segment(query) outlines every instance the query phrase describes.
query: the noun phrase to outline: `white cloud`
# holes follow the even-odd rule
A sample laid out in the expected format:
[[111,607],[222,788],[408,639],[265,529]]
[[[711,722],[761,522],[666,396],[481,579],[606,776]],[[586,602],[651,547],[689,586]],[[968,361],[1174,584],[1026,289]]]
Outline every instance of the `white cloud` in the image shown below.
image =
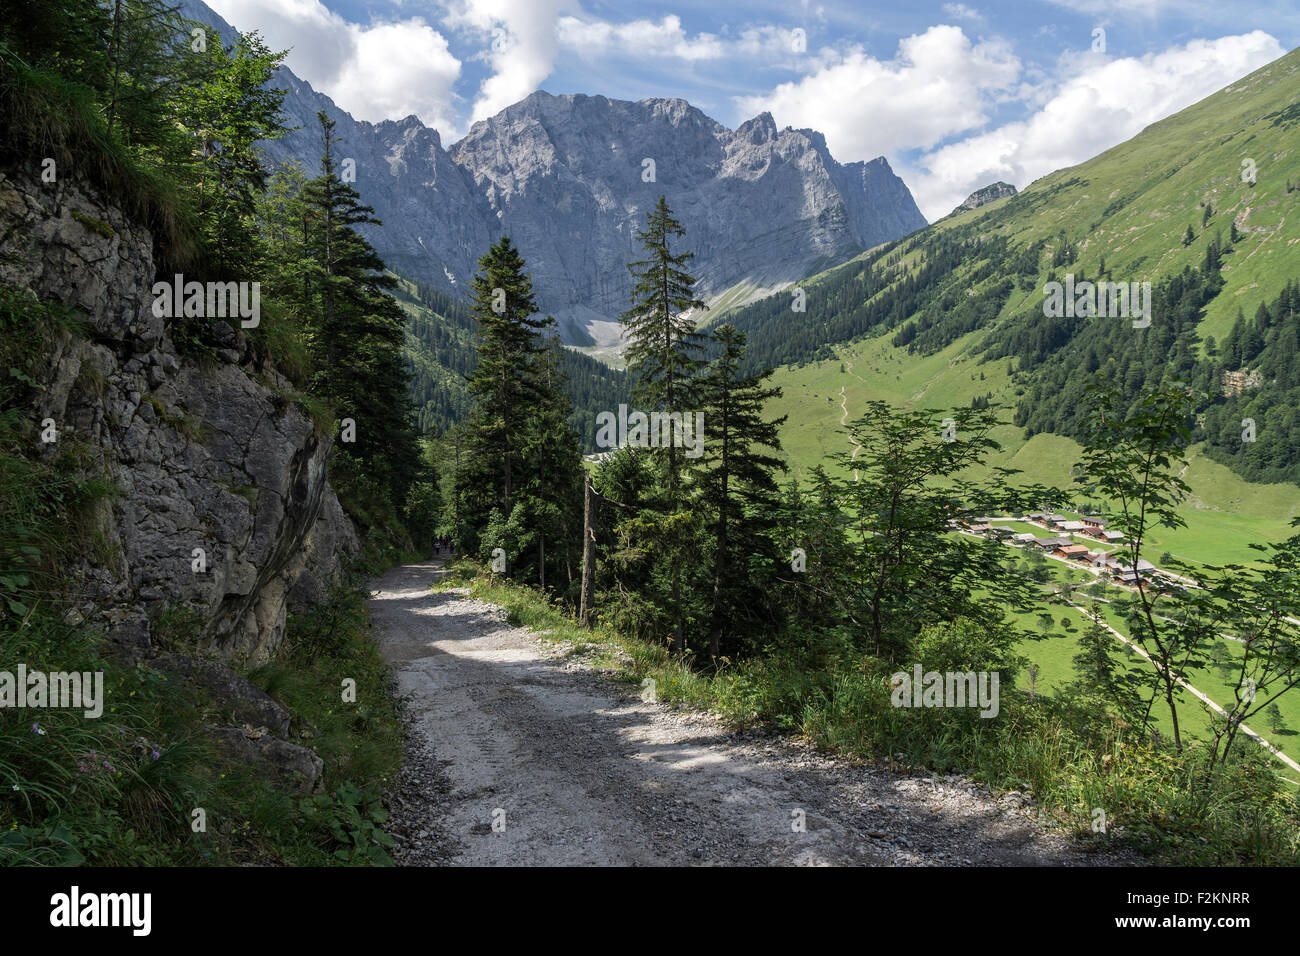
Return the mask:
[[1145,127],[1192,104],[1285,53],[1276,39],[1261,30],[1211,41],[1197,40],[1145,57],[1114,59],[1085,55],[1079,63],[1064,65],[1072,74],[1036,112],[1024,119],[940,148],[920,158],[916,170],[903,173],[923,212],[931,219],[945,215],[973,190],[996,180],[1008,181],[1021,188],[1050,171],[1078,164],[1134,136]]
[[769,94],[736,98],[737,106],[747,116],[768,109],[779,124],[813,128],[823,133],[833,154],[840,160],[872,158],[879,154],[935,145],[949,136],[985,125],[993,98],[1014,88],[1020,73],[1020,62],[1005,44],[995,40],[973,44],[959,27],[940,25],[901,40],[894,60],[877,60],[859,49],[833,56],[820,70],[797,81],[781,84]]
[[357,118],[369,120],[398,119],[413,113],[428,125],[444,130],[455,129],[452,89],[462,64],[450,51],[444,37],[419,17],[364,25],[349,23],[316,0],[208,0],[209,5],[235,28],[244,31],[259,30],[272,49],[291,48],[286,65]]
[[553,71],[558,49],[557,23],[561,15],[580,11],[576,0],[455,0],[444,22],[449,26],[470,31],[489,41],[488,49],[479,56],[489,63],[494,73],[482,83],[473,105],[471,121],[487,118],[533,93]]
[[963,19],[975,22],[983,22],[985,18],[978,10],[970,7],[963,3],[944,3],[942,8],[945,15],[958,19]]
[[[702,33],[690,38],[683,28],[679,16],[667,15],[658,22],[644,19],[618,24],[601,21],[581,20],[569,15],[558,20],[557,29],[560,44],[586,54],[626,53],[644,57],[665,57],[691,61],[715,59],[724,55],[727,48],[714,34]],[[759,39],[756,33],[750,40],[757,45]]]

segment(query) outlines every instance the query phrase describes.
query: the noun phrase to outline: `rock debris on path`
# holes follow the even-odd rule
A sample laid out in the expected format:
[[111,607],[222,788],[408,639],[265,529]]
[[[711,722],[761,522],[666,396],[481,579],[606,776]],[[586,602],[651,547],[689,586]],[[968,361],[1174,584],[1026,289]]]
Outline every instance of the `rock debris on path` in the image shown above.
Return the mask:
[[634,685],[616,683],[527,629],[508,625],[504,610],[457,589],[434,593],[440,561],[396,568],[377,580],[370,607],[384,656],[397,671],[400,691],[409,698],[407,761],[389,800],[399,865],[1110,865],[1133,861],[1107,844],[1091,845],[1037,826],[1029,799],[1017,793],[999,797],[957,776],[907,775],[833,759],[789,739],[754,732],[730,733],[715,716],[642,701]]

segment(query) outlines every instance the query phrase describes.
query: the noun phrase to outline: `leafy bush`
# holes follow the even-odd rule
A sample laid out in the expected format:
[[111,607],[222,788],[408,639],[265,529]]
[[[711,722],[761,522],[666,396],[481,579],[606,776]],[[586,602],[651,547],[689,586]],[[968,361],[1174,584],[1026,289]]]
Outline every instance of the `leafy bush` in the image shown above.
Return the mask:
[[377,795],[364,791],[346,782],[331,793],[305,798],[300,807],[305,822],[329,834],[335,845],[332,854],[334,859],[346,865],[367,864],[381,866],[395,865],[389,853],[395,844],[394,838],[382,830],[382,825],[389,817]]

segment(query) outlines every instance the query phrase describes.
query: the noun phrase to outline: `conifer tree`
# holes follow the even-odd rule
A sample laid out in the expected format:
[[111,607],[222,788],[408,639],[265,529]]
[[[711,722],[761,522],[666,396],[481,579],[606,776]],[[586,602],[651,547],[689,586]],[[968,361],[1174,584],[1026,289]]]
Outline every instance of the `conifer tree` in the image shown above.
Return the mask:
[[[663,195],[647,217],[646,228],[637,234],[647,257],[628,264],[635,280],[630,308],[621,316],[627,343],[623,355],[634,379],[633,399],[651,409],[685,412],[694,404],[697,374],[702,365],[703,336],[695,330],[695,321],[683,313],[706,307],[694,294],[695,279],[686,269],[693,257],[693,252],[674,253],[669,245],[672,239],[686,235],[683,225],[673,217]],[[675,497],[678,489],[683,450],[673,444],[666,455],[669,492]]]
[[272,53],[257,34],[241,34],[229,49],[215,35],[203,54],[193,54],[205,60],[205,81],[176,99],[177,119],[194,139],[193,158],[197,172],[198,212],[203,228],[205,259],[213,275],[238,278],[246,276],[258,256],[258,235],[248,226],[254,215],[258,198],[265,192],[268,179],[257,143],[283,135],[281,107],[286,91],[268,86],[286,53]]
[[[685,313],[706,307],[694,294],[694,277],[686,270],[694,253],[673,253],[670,242],[685,235],[685,228],[673,216],[664,196],[660,197],[638,237],[646,257],[628,264],[635,279],[630,308],[621,316],[627,343],[624,354],[633,381],[633,399],[653,410],[663,410],[684,415],[694,406],[704,337],[695,330],[695,322]],[[665,470],[668,512],[664,517],[665,537],[672,540],[667,548],[670,565],[674,647],[679,655],[685,651],[681,586],[681,563],[690,535],[681,484],[684,449],[673,440],[663,456]]]
[[508,236],[501,237],[479,261],[479,270],[472,282],[472,312],[478,324],[478,362],[469,380],[469,391],[476,402],[460,484],[466,494],[464,501],[471,526],[481,531],[491,510],[510,517],[522,468],[524,428],[542,396],[534,360],[543,347],[539,333],[554,326],[553,318],[538,318],[530,277],[524,271],[525,262]]
[[730,649],[731,638],[767,604],[764,587],[755,568],[771,569],[776,552],[772,537],[776,522],[779,489],[774,473],[787,470],[782,460],[772,453],[780,451],[778,431],[786,416],[770,421],[763,419],[764,403],[781,395],[781,390],[762,384],[773,372],[772,368],[748,377],[740,374],[746,336],[730,325],[720,326],[713,335],[721,350],[701,384],[706,439],[700,479],[700,501],[707,514],[713,545],[712,592],[709,611],[709,654],[713,658]]
[[[561,344],[552,337],[532,359],[536,398],[518,440],[522,461],[516,480],[516,497],[523,504],[527,533],[527,543],[540,588],[548,587],[548,566],[565,572],[565,584],[573,584],[575,543],[580,545],[582,488],[582,460],[578,438],[568,423],[572,404],[563,387],[563,375],[559,368]],[[551,585],[558,583],[552,574]]]
[[420,467],[409,396],[409,372],[401,351],[405,336],[405,315],[388,291],[397,285],[368,241],[355,228],[360,225],[380,224],[354,187],[340,179],[334,157],[334,122],[322,111],[318,113],[324,140],[320,175],[306,184],[302,194],[306,227],[305,281],[316,313],[311,336],[316,369],[315,386],[332,402],[340,418],[351,418],[356,424],[355,442],[341,449],[359,460],[368,476],[387,490],[395,506],[405,501],[407,487]]

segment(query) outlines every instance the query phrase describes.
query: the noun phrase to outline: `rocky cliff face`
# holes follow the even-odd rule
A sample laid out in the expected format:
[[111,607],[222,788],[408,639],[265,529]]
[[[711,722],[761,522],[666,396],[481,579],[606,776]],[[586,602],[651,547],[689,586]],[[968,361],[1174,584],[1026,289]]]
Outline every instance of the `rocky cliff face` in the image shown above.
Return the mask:
[[[213,328],[219,356],[199,361],[178,351],[165,321],[152,314],[154,267],[151,236],[91,191],[66,181],[48,185],[22,172],[0,175],[0,283],[34,291],[42,300],[61,303],[85,318],[86,335],[67,335],[54,347],[34,416],[54,419],[61,441],[79,441],[91,447],[97,468],[120,488],[97,515],[104,554],[87,556],[80,572],[84,615],[103,625],[128,652],[145,657],[157,649],[150,630],[164,619],[184,624],[183,642],[206,654],[230,660],[265,660],[282,641],[288,608],[320,599],[343,557],[359,550],[355,534],[326,479],[328,441],[286,395],[289,385],[270,370],[255,376],[241,363],[248,355],[244,333],[218,320]],[[206,569],[194,571],[195,549],[202,549]]]
[[528,261],[541,307],[576,326],[600,329],[599,321],[613,319],[627,307],[632,283],[625,263],[640,256],[636,235],[661,193],[689,231],[681,247],[696,253],[692,268],[704,299],[742,282],[768,289],[794,281],[869,247],[926,225],[907,190],[883,159],[841,167],[830,155],[822,135],[809,130],[778,130],[770,114],[761,114],[731,131],[679,98],[631,102],[577,95],[557,96],[539,92],[478,125],[449,151],[456,163],[472,174],[478,192],[486,197],[501,231],[512,236]]

